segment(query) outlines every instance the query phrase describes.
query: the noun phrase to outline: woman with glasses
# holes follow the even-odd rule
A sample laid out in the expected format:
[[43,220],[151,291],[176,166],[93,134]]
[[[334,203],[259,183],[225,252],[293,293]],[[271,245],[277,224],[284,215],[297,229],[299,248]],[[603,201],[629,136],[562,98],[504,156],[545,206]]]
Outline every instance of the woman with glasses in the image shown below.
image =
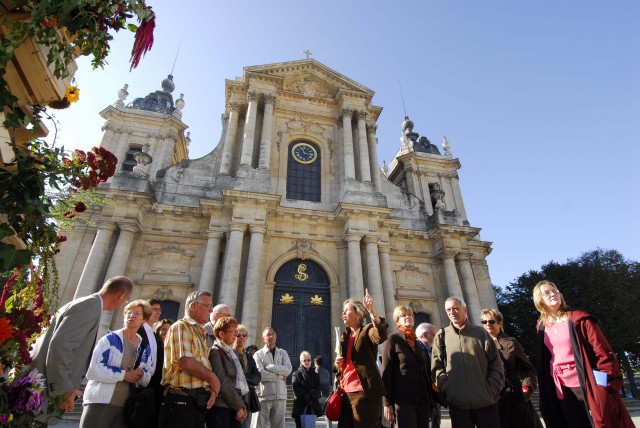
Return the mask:
[[315,414],[317,417],[323,414],[319,401],[321,396],[320,379],[313,366],[310,352],[304,351],[300,354],[300,365],[297,371],[293,373],[292,380],[293,391],[295,396],[293,404],[292,416],[295,421],[296,428],[301,428],[300,414]]
[[499,405],[500,424],[501,428],[533,428],[542,426],[530,400],[531,395],[537,386],[536,370],[529,360],[520,343],[514,338],[506,335],[503,330],[503,315],[496,309],[482,309],[481,314],[481,322],[487,332],[494,341],[499,351],[504,366],[505,378],[505,386],[500,394]]
[[586,312],[569,308],[557,287],[550,281],[544,280],[537,283],[533,290],[534,305],[540,314],[537,326],[537,355],[540,392],[540,408],[546,426],[550,428],[613,427],[620,428],[635,427],[620,397],[620,392],[623,382],[622,374],[617,360],[596,319]]
[[[83,397],[83,410],[79,426],[95,428],[127,428],[125,417],[125,403],[129,397],[131,386],[147,386],[151,378],[151,348],[148,342],[144,349],[140,349],[142,338],[136,333],[142,325],[152,315],[152,308],[146,300],[136,300],[126,305],[124,312],[124,328],[108,333],[99,340],[94,349],[87,375],[88,382]],[[136,363],[139,358],[139,364],[136,368]]]
[[411,308],[402,305],[396,307],[393,312],[393,319],[397,326],[397,332],[390,335],[384,346],[382,353],[382,378],[386,391],[384,398],[384,418],[390,425],[396,419],[398,428],[415,428],[427,426],[432,416],[431,383],[426,361],[428,355],[421,346],[416,344],[416,335],[413,330],[414,322],[414,314]]
[[254,395],[255,402],[258,402],[256,388],[259,384],[261,379],[261,375],[252,356],[246,352],[245,347],[248,336],[248,332],[247,327],[241,324],[236,327],[238,332],[234,344],[234,349],[241,363],[249,389],[249,391],[244,398],[245,403],[247,403],[247,417],[242,424],[242,428],[250,427],[252,415],[252,410],[250,407],[249,395]]
[[232,317],[224,317],[217,320],[213,329],[214,335],[216,339],[209,353],[209,360],[213,371],[218,378],[221,385],[219,394],[213,406],[207,411],[205,416],[207,428],[241,428],[241,424],[247,418],[246,405],[244,399],[249,390],[242,365],[233,348],[238,332],[238,321]]

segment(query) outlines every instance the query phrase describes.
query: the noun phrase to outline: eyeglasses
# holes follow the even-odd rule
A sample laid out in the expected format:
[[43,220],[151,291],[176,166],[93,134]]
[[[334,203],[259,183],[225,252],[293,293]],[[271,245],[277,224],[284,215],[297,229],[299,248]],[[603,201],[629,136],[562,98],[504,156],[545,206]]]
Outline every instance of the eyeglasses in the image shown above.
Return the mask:
[[490,324],[491,325],[496,324],[497,321],[493,320],[483,320],[480,322],[484,325]]
[[309,359],[303,359],[302,362],[311,362],[311,360]]
[[557,290],[556,290],[550,289],[552,290],[547,290],[541,293],[545,297],[550,297],[555,295],[559,295],[561,293]]
[[237,330],[227,330],[223,332],[227,333],[232,333],[237,334]]
[[240,333],[236,335],[238,336],[236,337],[245,338],[249,335],[245,333]]
[[128,315],[138,316],[142,316],[143,314],[139,312],[126,311],[125,314],[125,315],[130,316]]
[[197,304],[202,305],[208,308],[208,309],[212,309],[213,307],[213,305],[212,304],[208,304],[199,302],[194,302]]

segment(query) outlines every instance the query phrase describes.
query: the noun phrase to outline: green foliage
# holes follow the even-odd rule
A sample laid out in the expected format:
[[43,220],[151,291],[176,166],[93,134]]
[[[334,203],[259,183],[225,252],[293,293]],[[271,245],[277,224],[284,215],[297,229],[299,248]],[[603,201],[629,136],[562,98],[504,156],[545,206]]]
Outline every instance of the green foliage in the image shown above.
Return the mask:
[[503,290],[497,290],[498,305],[505,318],[505,331],[519,340],[531,358],[535,359],[535,325],[539,315],[533,304],[532,290],[537,282],[544,279],[554,282],[560,290],[569,306],[588,312],[597,318],[607,338],[617,355],[627,355],[632,363],[637,366],[640,361],[640,314],[637,310],[635,301],[640,294],[640,262],[626,259],[616,250],[597,249],[583,254],[562,264],[552,261],[542,266],[540,271],[531,270],[518,278]]

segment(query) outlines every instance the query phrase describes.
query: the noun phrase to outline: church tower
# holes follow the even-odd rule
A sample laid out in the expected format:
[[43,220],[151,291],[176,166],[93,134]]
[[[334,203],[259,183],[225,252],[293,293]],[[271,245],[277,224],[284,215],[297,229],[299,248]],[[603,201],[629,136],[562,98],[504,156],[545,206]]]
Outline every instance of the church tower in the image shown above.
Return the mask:
[[[265,325],[276,328],[279,343],[295,360],[302,349],[331,360],[333,326],[341,326],[342,301],[350,297],[361,300],[368,288],[378,310],[390,320],[394,307],[401,304],[414,308],[416,323],[428,321],[440,327],[448,322],[443,301],[452,294],[466,298],[472,323],[480,321],[480,308],[497,306],[485,260],[491,249],[468,220],[457,174],[460,164],[444,140],[443,153],[427,139],[413,132],[414,124],[408,118],[403,122],[400,147],[389,167],[381,170],[377,156],[377,121],[383,109],[372,103],[374,91],[312,59],[246,67],[241,78],[227,80],[221,136],[212,151],[200,159],[188,159],[186,126],[181,120],[183,97],[174,102],[172,76],[162,82],[162,89],[125,105],[127,87],[120,91],[118,101],[100,113],[106,119],[101,144],[119,156],[118,173],[98,191],[115,202],[86,211],[89,224],[78,226],[63,247],[58,261],[64,301],[96,291],[107,277],[118,274],[129,276],[135,282],[134,297],[163,299],[163,317],[181,317],[186,295],[193,290],[212,291],[215,301],[227,304],[250,332],[250,340],[257,343]],[[110,319],[103,319],[104,326],[114,325]]]

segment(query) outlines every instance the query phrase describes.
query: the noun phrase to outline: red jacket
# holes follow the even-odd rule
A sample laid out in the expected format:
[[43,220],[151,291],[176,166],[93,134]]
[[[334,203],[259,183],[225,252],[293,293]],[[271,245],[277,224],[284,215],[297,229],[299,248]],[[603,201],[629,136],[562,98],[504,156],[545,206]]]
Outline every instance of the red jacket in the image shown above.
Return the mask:
[[[577,310],[568,310],[571,343],[581,386],[584,392],[590,412],[592,423],[595,428],[631,428],[635,427],[621,399],[619,392],[623,383],[623,379],[619,364],[612,349],[594,317],[585,312]],[[544,343],[544,326],[539,324],[537,345],[538,351],[538,367],[540,398],[540,408],[547,428],[564,428],[565,425],[558,407],[558,400],[550,370],[551,353]],[[596,384],[593,369],[607,373],[608,383],[607,388]]]

